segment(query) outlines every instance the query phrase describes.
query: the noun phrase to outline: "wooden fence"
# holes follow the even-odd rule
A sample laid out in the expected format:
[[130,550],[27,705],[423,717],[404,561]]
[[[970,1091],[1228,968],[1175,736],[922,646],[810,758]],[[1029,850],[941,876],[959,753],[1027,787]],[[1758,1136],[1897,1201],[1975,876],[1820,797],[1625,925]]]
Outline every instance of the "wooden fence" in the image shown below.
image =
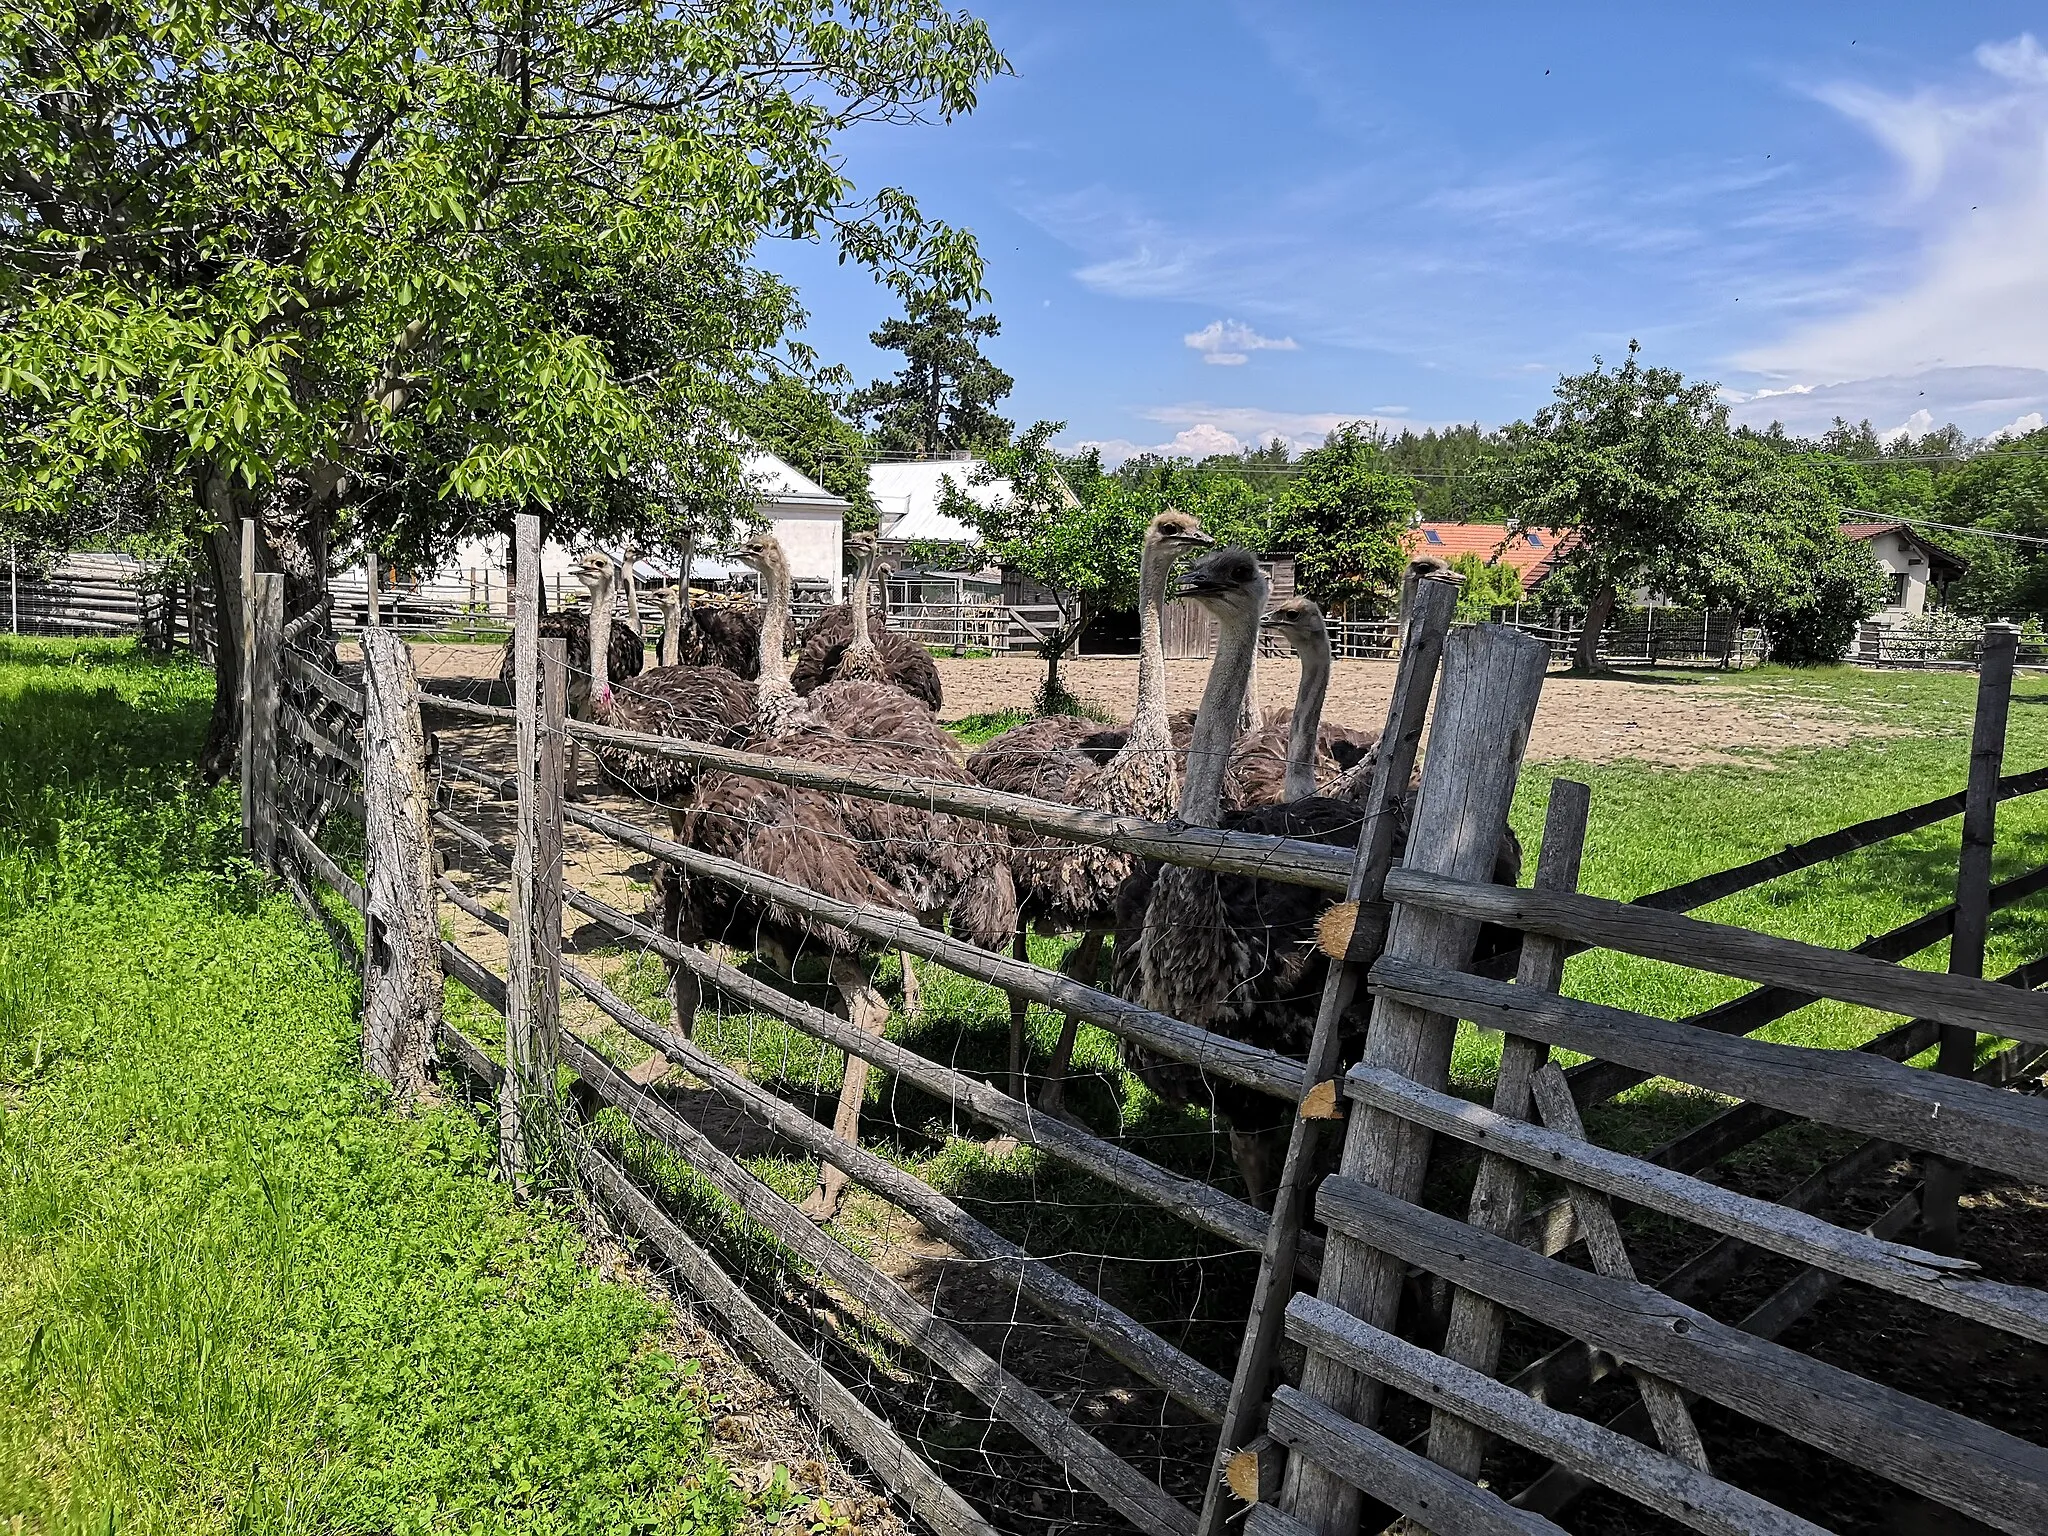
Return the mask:
[[[421,692],[400,637],[369,630],[360,679],[335,675],[289,641],[279,577],[250,579],[244,786],[249,849],[365,968],[365,1065],[407,1095],[439,1052],[490,1091],[507,1173],[529,1187],[578,1187],[645,1242],[741,1345],[924,1523],[944,1533],[1086,1527],[1211,1536],[1243,1509],[1266,1536],[1340,1535],[1399,1516],[1440,1534],[1542,1532],[1575,1495],[1598,1486],[1698,1531],[1779,1533],[1819,1529],[1710,1470],[1721,1429],[1694,1416],[1703,1399],[2000,1531],[2048,1530],[2048,1449],[1773,1342],[1848,1280],[2037,1345],[2048,1340],[2048,1294],[1981,1273],[1955,1248],[1963,1168],[2048,1184],[2048,1107],[2021,1088],[2048,1046],[2038,962],[1994,983],[1979,979],[1989,914],[2048,888],[2048,868],[1991,882],[1996,804],[2048,788],[2048,769],[2000,778],[2010,651],[1987,663],[1965,789],[1626,904],[1575,894],[1589,798],[1581,785],[1555,783],[1533,890],[1486,885],[1549,658],[1543,644],[1500,625],[1450,630],[1455,588],[1426,581],[1400,661],[1370,805],[1390,810],[1409,778],[1427,711],[1435,721],[1403,864],[1394,863],[1395,815],[1369,815],[1357,850],[1104,815],[945,780],[846,770],[567,721],[565,657],[520,606],[513,708]],[[569,743],[651,756],[1329,893],[1321,940],[1334,960],[1305,1061],[1148,1011],[1074,976],[977,948],[897,910],[844,903],[686,845],[634,816],[565,800]],[[1299,1108],[1272,1210],[1260,1210],[1156,1142],[1048,1115],[963,1065],[927,1027],[893,1040],[826,1011],[734,956],[684,943],[563,872],[568,837],[628,848],[1096,1028]],[[1233,1304],[1225,1314],[1143,1315],[1110,1276],[1128,1257],[1036,1243],[1029,1199],[973,1201],[834,1133],[781,1075],[754,1072],[697,1025],[699,993],[876,1070],[921,1101],[892,1128],[978,1125],[1033,1154],[1128,1226],[1144,1211],[1186,1233],[1180,1265]],[[1691,909],[1961,813],[1965,831],[1955,901],[1847,952],[1686,917]],[[1566,955],[1591,945],[1745,979],[1757,989],[1691,1018],[1670,1021],[1559,995]],[[760,1168],[766,1145],[828,1164],[925,1235],[923,1268],[885,1265],[867,1226],[816,1226]],[[1585,1111],[1654,1076],[1731,1101],[1661,1147],[1627,1155],[1586,1138]],[[1708,1177],[1731,1154],[1795,1122],[1844,1132],[1849,1144],[1773,1201]],[[1749,1038],[1821,996],[1909,1016],[1859,1049],[1826,1051]],[[569,913],[674,970],[679,1011],[652,1018],[562,931]],[[1490,1108],[1446,1091],[1457,1020],[1504,1032]],[[1701,1233],[1705,1245],[1652,1288],[1634,1272],[1641,1222],[1613,1202]],[[1920,1160],[1920,1186],[1872,1222],[1827,1220],[1844,1195],[1902,1156]],[[1798,1267],[1735,1326],[1703,1310],[1762,1254]],[[1481,922],[1525,934],[1513,983],[1470,962]],[[444,975],[505,1018],[502,1042],[443,1015]],[[932,1265],[998,1291],[997,1320],[918,1278]],[[1374,1010],[1363,1061],[1339,1061],[1339,1019],[1362,993]],[[502,970],[442,934],[437,909],[506,945]],[[719,1118],[653,1084],[671,1066],[727,1107]],[[647,1176],[661,1156],[679,1159],[705,1196],[686,1200]],[[1898,963],[1952,939],[1949,975]],[[605,1026],[564,1027],[564,983]],[[361,879],[329,846],[362,826]],[[1325,1133],[1343,1138],[1339,1173],[1319,1181]],[[1629,1382],[1633,1404],[1573,1413]],[[361,945],[321,886],[362,915]],[[2013,1043],[1980,1062],[1980,1036]]]

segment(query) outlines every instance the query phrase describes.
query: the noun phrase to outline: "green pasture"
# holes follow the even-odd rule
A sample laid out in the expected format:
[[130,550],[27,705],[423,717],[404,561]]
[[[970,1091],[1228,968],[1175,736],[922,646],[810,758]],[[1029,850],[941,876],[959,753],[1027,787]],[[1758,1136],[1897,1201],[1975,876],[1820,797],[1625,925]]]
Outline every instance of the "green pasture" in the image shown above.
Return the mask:
[[[354,1067],[354,985],[286,900],[264,890],[238,855],[232,790],[194,790],[186,772],[211,681],[198,669],[98,643],[0,643],[0,1520],[19,1510],[28,1530],[582,1531],[725,1528],[754,1514],[704,1444],[712,1389],[659,1347],[660,1310],[637,1292],[592,1277],[573,1229],[506,1198],[478,1119],[458,1106],[401,1119],[386,1111]],[[1824,706],[1884,732],[1842,745],[1741,754],[1741,762],[1680,770],[1630,763],[1529,765],[1513,813],[1533,870],[1550,779],[1581,777],[1594,791],[1582,889],[1627,899],[1961,787],[1966,769],[1974,677],[1846,671],[1667,677],[1671,690],[1743,690],[1758,707]],[[947,1105],[877,1072],[865,1128],[871,1148],[912,1168],[1033,1251],[1106,1256],[1095,1277],[1120,1304],[1227,1366],[1251,1262],[1085,1178],[956,1118]],[[1954,820],[1719,902],[1700,915],[1828,945],[1849,946],[1950,900],[1960,829]],[[1229,1184],[1232,1160],[1204,1114],[1163,1105],[1119,1067],[1113,1040],[1090,1027],[1081,1034],[1069,1107],[1167,1166]],[[774,1020],[707,1001],[697,1039],[825,1119],[842,1074],[839,1056]],[[922,1016],[891,1022],[896,1039],[980,1077],[1001,1073],[1008,1007],[993,991],[925,966]],[[685,1165],[606,1115],[594,1129],[741,1267],[781,1275],[789,1257],[736,1217]],[[1742,983],[1615,955],[1585,955],[1567,970],[1571,994],[1676,1017],[1736,995]],[[1650,1082],[1599,1115],[1598,1134],[1615,1145],[1648,1145],[1721,1106],[1711,1095]],[[1769,1038],[1834,1047],[1858,1044],[1896,1021],[1868,1010],[1825,1003],[1773,1025]],[[593,929],[577,947],[651,1016],[666,1012],[663,968]],[[2048,799],[2001,807],[1998,878],[2048,860]],[[2048,763],[2048,680],[2017,687],[2007,771]],[[2048,949],[2048,897],[1993,919],[1993,973]],[[1468,1028],[1454,1062],[1460,1092],[1486,1090],[1498,1042]],[[855,1198],[837,1228],[856,1249],[887,1242],[887,1210]],[[749,1166],[792,1197],[815,1177],[809,1161],[758,1151]],[[500,1021],[451,982],[450,1019],[495,1049]],[[836,1341],[886,1378],[895,1346],[850,1333]],[[1051,1054],[1058,1018],[1034,1007],[1029,1024],[1038,1062]],[[1797,1130],[1751,1154],[1761,1169],[1801,1137]],[[600,1038],[622,1062],[645,1053],[620,1035]],[[965,724],[978,741],[1012,722],[994,716]],[[1039,938],[1033,956],[1057,964],[1066,945]],[[804,966],[799,987],[823,1003],[823,979]],[[1910,963],[1942,966],[1945,945]]]
[[483,1129],[462,1107],[396,1117],[356,1070],[355,985],[286,898],[263,890],[239,854],[235,791],[195,789],[188,770],[211,693],[211,676],[184,662],[153,662],[122,645],[0,640],[0,1530],[39,1533],[327,1533],[723,1531],[781,1511],[750,1507],[709,1445],[713,1389],[663,1347],[666,1309],[633,1287],[597,1278],[574,1228],[508,1198]]

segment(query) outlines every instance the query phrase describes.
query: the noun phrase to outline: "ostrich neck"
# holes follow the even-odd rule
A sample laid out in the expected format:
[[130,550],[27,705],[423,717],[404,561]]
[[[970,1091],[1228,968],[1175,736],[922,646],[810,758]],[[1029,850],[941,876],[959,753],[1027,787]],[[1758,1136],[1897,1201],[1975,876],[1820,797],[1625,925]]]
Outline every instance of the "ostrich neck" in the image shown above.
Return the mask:
[[865,651],[873,649],[873,644],[869,608],[872,590],[872,579],[877,557],[876,550],[867,550],[859,559],[849,599],[853,647]]
[[1136,700],[1126,751],[1142,739],[1147,749],[1160,749],[1170,740],[1162,627],[1162,613],[1174,556],[1172,548],[1162,542],[1146,544],[1141,557],[1140,582],[1140,641]]
[[1251,681],[1253,656],[1257,638],[1258,611],[1255,606],[1245,613],[1231,608],[1222,618],[1217,655],[1212,664],[1193,728],[1180,807],[1180,817],[1187,824],[1213,826],[1219,822],[1227,764],[1239,733],[1239,715]]
[[588,635],[591,709],[600,722],[609,714],[612,703],[609,675],[609,638],[611,625],[613,586],[608,574],[598,576],[593,586]]
[[759,641],[759,680],[763,686],[779,684],[785,691],[790,687],[785,653],[785,635],[792,598],[792,582],[787,568],[774,561],[761,569],[763,607]]
[[1312,644],[1299,652],[1301,671],[1291,726],[1283,792],[1284,800],[1294,801],[1317,793],[1316,761],[1320,723],[1330,679],[1331,665],[1328,643]]
[[1239,737],[1247,736],[1263,725],[1263,716],[1258,703],[1258,639],[1255,631],[1249,651],[1247,678],[1244,694],[1239,706],[1236,725]]
[[637,579],[632,559],[624,561],[624,587],[626,598],[626,623],[636,638],[643,638],[639,609]]

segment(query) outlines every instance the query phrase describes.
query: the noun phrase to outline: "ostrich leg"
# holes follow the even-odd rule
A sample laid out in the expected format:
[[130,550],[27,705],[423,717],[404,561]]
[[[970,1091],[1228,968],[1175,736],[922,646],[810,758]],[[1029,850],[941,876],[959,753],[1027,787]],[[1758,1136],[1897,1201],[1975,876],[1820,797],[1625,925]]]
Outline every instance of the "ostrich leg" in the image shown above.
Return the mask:
[[[830,961],[829,972],[849,1022],[866,1032],[880,1035],[890,1013],[886,1001],[873,985],[873,960],[865,957],[835,954]],[[834,1122],[834,1134],[843,1142],[856,1145],[869,1074],[869,1062],[849,1054],[846,1058],[843,1082]],[[829,1163],[822,1167],[819,1185],[799,1208],[813,1221],[824,1222],[836,1217],[849,1176],[841,1169]]]
[[[1010,1028],[1008,1052],[1008,1069],[1011,1095],[1021,1101],[1025,1096],[1026,1027],[1029,1004],[1025,998],[1012,993],[1009,997]],[[1029,924],[1020,920],[1013,942],[1013,957],[1020,962],[1029,964]]]
[[[1074,1014],[1063,1016],[1062,1026],[1046,1081],[1041,1089],[1039,1108],[1048,1114],[1064,1117],[1064,1089],[1078,1032],[1079,1020]],[[1090,986],[1098,984],[1104,933],[1100,928],[1088,928],[1063,969],[1074,979]]]

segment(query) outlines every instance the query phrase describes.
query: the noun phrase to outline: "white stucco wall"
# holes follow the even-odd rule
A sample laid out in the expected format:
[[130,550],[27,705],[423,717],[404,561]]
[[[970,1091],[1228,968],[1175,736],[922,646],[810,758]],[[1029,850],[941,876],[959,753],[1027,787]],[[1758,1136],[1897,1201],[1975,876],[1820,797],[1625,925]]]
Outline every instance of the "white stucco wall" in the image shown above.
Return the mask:
[[759,508],[788,556],[793,578],[799,582],[822,582],[827,586],[835,603],[843,598],[843,518],[838,510],[768,501]]
[[[1894,578],[1895,595],[1880,612],[1879,617],[1900,620],[1920,615],[1925,607],[1929,572],[1925,558],[1920,551],[1896,531],[1889,531],[1866,541],[1879,564]],[[1901,576],[1905,578],[1902,584],[1895,580]]]

